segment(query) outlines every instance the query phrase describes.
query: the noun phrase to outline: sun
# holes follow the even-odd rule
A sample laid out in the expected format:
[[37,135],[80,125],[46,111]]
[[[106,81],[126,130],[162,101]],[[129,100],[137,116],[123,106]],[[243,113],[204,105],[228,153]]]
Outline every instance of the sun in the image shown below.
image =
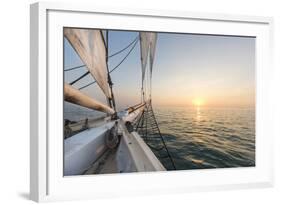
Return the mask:
[[200,98],[196,98],[192,100],[192,104],[195,106],[199,107],[205,104],[205,103],[204,99]]

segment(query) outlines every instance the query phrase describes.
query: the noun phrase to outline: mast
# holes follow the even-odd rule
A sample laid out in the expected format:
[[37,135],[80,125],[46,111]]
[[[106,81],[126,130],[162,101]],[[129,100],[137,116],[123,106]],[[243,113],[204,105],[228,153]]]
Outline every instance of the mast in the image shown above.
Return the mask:
[[109,42],[108,35],[109,33],[107,29],[106,31],[106,45],[105,43],[106,47],[106,63],[108,78],[108,82],[110,89],[111,94],[111,98],[107,98],[108,100],[108,104],[109,104],[111,108],[113,108],[116,113],[115,97],[114,99],[113,89],[113,85],[110,74],[108,67],[108,61],[109,51],[108,53],[109,46]]

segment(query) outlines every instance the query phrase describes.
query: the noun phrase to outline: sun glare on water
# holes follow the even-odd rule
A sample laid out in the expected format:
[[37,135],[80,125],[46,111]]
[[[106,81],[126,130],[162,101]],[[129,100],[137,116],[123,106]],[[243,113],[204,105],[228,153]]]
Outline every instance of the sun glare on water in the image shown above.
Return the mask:
[[196,98],[192,100],[192,104],[197,107],[203,106],[205,103],[204,99],[200,98]]

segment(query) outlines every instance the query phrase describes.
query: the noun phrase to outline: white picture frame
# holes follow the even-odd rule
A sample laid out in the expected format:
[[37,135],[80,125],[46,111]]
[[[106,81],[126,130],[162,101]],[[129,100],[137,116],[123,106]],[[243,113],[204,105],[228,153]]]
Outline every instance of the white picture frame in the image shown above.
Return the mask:
[[[31,67],[30,102],[31,111],[30,158],[30,198],[35,201],[45,201],[83,199],[92,199],[100,197],[107,197],[179,192],[213,190],[259,187],[266,187],[273,186],[273,134],[271,122],[272,118],[272,111],[270,107],[270,95],[272,72],[272,38],[273,19],[269,17],[245,16],[204,13],[147,10],[116,8],[98,8],[94,5],[66,3],[44,3],[31,4],[30,27],[30,63]],[[61,66],[63,61],[62,30],[63,26],[105,28],[131,30],[144,30],[227,35],[256,36],[256,166],[252,168],[237,168],[202,170],[195,170],[147,173],[116,174],[92,176],[63,177],[62,164],[62,141],[63,137],[62,120],[62,104],[63,82]],[[100,19],[94,22],[93,19]]]

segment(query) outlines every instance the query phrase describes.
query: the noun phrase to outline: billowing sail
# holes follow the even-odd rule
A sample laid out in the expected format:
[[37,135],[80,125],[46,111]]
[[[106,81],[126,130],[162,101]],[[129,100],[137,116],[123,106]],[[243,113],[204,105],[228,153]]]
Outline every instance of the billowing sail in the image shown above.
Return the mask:
[[145,75],[145,73],[147,62],[149,50],[149,43],[150,41],[149,36],[147,32],[140,32],[140,42],[141,58],[142,74],[142,82],[143,82]]
[[151,75],[149,76],[152,76],[152,71],[155,54],[156,46],[157,37],[157,33],[151,33],[150,38],[150,73]]
[[89,29],[85,29],[65,28],[64,31],[64,35],[68,40],[80,57],[85,64],[87,68],[98,84],[102,90],[108,98],[112,98],[108,82],[108,77],[106,59],[106,52],[105,43],[100,30]]
[[144,80],[145,72],[148,58],[148,54],[149,54],[150,64],[150,71],[152,74],[152,68],[154,60],[155,52],[156,47],[157,33],[147,32],[140,32],[140,40],[141,54],[142,72],[142,81]]

